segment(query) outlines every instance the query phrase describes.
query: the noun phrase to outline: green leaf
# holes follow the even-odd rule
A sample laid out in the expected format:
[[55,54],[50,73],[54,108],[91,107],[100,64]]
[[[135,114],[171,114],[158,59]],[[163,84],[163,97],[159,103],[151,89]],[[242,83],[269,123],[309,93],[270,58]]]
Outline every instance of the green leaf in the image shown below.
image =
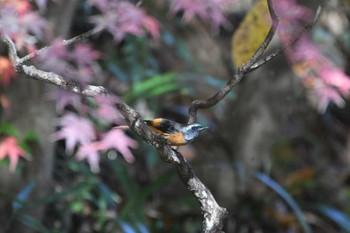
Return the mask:
[[0,124],[0,134],[3,134],[11,136],[18,137],[19,133],[19,132],[13,125],[9,124]]
[[39,221],[35,219],[28,215],[21,215],[17,217],[21,222],[37,232],[42,233],[50,233],[50,231]]
[[75,213],[82,213],[84,208],[84,204],[80,201],[73,201],[69,203],[69,207],[72,212]]
[[97,187],[100,192],[107,202],[109,206],[115,206],[115,203],[117,203],[121,201],[121,197],[117,194],[114,192],[110,190],[110,188],[101,181],[97,183]]
[[179,84],[178,84],[176,75],[173,73],[166,73],[164,74],[156,75],[144,80],[135,83],[131,90],[127,93],[124,97],[126,101],[131,102],[141,97],[143,98],[148,97],[152,97],[154,96],[163,94],[173,90],[176,90],[180,88]]
[[138,187],[135,182],[130,176],[126,168],[117,160],[113,161],[110,162],[112,163],[108,163],[112,166],[114,172],[116,173],[116,177],[118,178],[121,183],[123,188],[126,193],[126,195],[130,198],[137,194],[139,191]]
[[23,141],[28,142],[28,141],[31,142],[29,141],[34,142],[38,142],[39,140],[38,135],[33,131],[28,131],[27,133],[26,131],[25,137],[24,135]]
[[[129,201],[127,203],[120,212],[120,216],[124,217],[129,215],[129,213],[133,210],[138,210],[142,209],[147,198],[169,182],[169,181],[175,174],[176,173],[172,171],[167,173],[166,173],[161,176],[155,181],[150,184],[146,187],[141,190],[132,196],[132,198],[129,197]],[[141,213],[141,210],[137,212]]]
[[312,230],[305,217],[301,209],[297,203],[288,193],[285,189],[272,179],[270,177],[263,173],[256,173],[255,176],[261,182],[269,187],[282,197],[283,200],[289,205],[296,215],[297,218],[300,223],[302,228],[304,232],[308,233],[312,233]]
[[94,185],[90,182],[82,182],[84,183],[80,183],[74,186],[63,190],[62,192],[56,193],[51,194],[45,198],[42,199],[31,203],[27,206],[29,207],[33,207],[40,205],[44,205],[53,202],[57,201],[62,200],[68,196],[72,195],[76,195],[80,197],[83,195],[81,194],[88,192],[93,186]]

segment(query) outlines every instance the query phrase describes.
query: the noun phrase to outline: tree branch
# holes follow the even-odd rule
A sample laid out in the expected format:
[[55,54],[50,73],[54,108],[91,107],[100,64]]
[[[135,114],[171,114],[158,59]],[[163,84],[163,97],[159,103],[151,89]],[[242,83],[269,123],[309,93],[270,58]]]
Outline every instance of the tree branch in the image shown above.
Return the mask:
[[277,28],[279,23],[279,19],[273,7],[272,0],[268,0],[267,2],[271,18],[272,24],[269,30],[269,31],[261,45],[252,57],[240,68],[240,72],[245,73],[249,70],[252,65],[256,63],[259,58],[260,58],[267,48],[275,34]]
[[[63,43],[61,43],[65,46],[69,45],[87,38],[90,37],[100,31],[96,29],[91,29],[93,30],[90,30],[77,36],[67,40],[63,40]],[[19,63],[21,63],[21,64],[26,62],[43,53],[50,48],[52,47],[48,46],[43,48],[42,48],[31,53],[21,58],[20,57]]]
[[315,25],[318,20],[320,16],[322,7],[319,6],[312,22],[304,28],[304,30],[296,36],[296,38],[283,48],[277,50],[271,54],[266,57],[259,60],[267,48],[271,41],[275,33],[279,23],[279,20],[275,11],[273,7],[272,0],[268,0],[268,5],[272,21],[272,24],[268,33],[261,45],[252,57],[240,68],[238,70],[222,89],[218,90],[213,96],[205,100],[194,100],[191,104],[189,110],[189,119],[188,123],[193,123],[197,121],[197,113],[199,109],[209,108],[215,105],[223,99],[232,89],[235,86],[249,73],[255,70],[273,59],[282,53],[285,49],[294,44],[300,39],[303,34],[311,29]]
[[[155,147],[164,161],[174,164],[182,181],[190,192],[197,198],[200,203],[204,218],[203,222],[202,231],[206,233],[215,233],[220,232],[223,226],[223,222],[227,215],[226,209],[219,206],[210,191],[196,176],[191,166],[178,151],[174,150],[169,146],[164,138],[155,134],[147,127],[139,114],[124,102],[120,102],[115,105],[125,119],[130,128],[134,131],[145,141]],[[193,101],[189,109],[189,123],[196,122],[198,109],[208,108],[213,106],[222,100],[230,91],[235,86],[239,83],[246,74],[254,70],[273,59],[283,51],[283,49],[278,50],[260,61],[258,61],[270,43],[275,33],[278,23],[278,19],[273,8],[272,0],[268,0],[268,4],[272,20],[272,25],[263,43],[248,62],[241,67],[227,83],[227,84],[214,95],[206,100],[197,100]],[[16,72],[25,74],[29,78],[50,83],[60,88],[80,94],[85,96],[92,97],[102,94],[109,94],[108,90],[101,86],[88,85],[83,87],[77,83],[66,80],[61,76],[51,72],[47,72],[40,70],[33,66],[28,66],[23,64],[51,47],[46,47],[29,54],[21,58],[18,57],[15,45],[11,39],[5,36],[3,41],[8,45],[9,51],[9,57],[16,71]],[[78,36],[63,42],[64,45],[68,45],[97,33],[93,29]],[[302,34],[311,28],[316,22],[320,14],[320,6],[314,20],[311,24],[306,27]],[[300,36],[290,43],[292,46],[300,37]]]
[[[130,128],[134,131],[145,141],[155,147],[164,161],[174,164],[177,169],[179,176],[186,187],[199,201],[204,218],[203,222],[202,231],[206,233],[215,233],[220,232],[223,226],[223,222],[227,214],[226,209],[219,206],[210,191],[196,176],[189,163],[184,159],[182,155],[167,144],[165,138],[154,133],[147,126],[139,114],[133,109],[125,103],[120,102],[115,105],[125,119]],[[33,66],[24,65],[22,60],[17,56],[17,51],[13,42],[8,36],[3,39],[8,46],[10,59],[17,73],[25,74],[25,77],[49,83],[65,90],[71,91],[88,97],[92,97],[103,94],[110,94],[104,87],[100,86],[89,85],[82,87],[78,83],[67,81],[61,76],[57,74],[40,70]],[[25,61],[35,56],[39,52],[33,52],[34,55],[26,56]]]
[[268,0],[268,5],[272,21],[272,24],[267,35],[261,45],[255,53],[233,76],[226,84],[226,85],[215,94],[211,97],[206,100],[196,100],[191,103],[189,110],[189,119],[188,123],[193,123],[197,121],[197,110],[205,108],[209,108],[215,105],[223,99],[231,90],[235,86],[239,83],[246,74],[250,72],[250,67],[257,62],[257,61],[262,55],[270,43],[275,33],[279,23],[278,18],[275,12],[272,4],[272,0]]
[[320,6],[318,6],[316,13],[313,20],[310,24],[306,25],[303,31],[302,31],[296,36],[294,40],[290,41],[286,46],[275,51],[269,55],[252,65],[249,70],[252,71],[256,70],[257,69],[266,63],[275,58],[282,53],[289,47],[294,45],[300,38],[314,26],[317,22],[320,16],[322,11],[322,7]]

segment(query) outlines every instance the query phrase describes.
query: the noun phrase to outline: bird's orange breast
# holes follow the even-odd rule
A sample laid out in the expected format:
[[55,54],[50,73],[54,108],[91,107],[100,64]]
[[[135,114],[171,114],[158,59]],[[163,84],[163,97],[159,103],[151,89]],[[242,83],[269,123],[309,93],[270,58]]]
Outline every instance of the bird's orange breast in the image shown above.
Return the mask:
[[177,132],[175,133],[164,133],[158,129],[152,126],[148,126],[151,130],[157,134],[158,134],[166,138],[170,145],[175,146],[181,146],[186,144],[187,142],[182,133]]
[[187,142],[182,133],[174,133],[172,134],[164,134],[163,136],[169,141],[172,146],[181,146],[186,144]]

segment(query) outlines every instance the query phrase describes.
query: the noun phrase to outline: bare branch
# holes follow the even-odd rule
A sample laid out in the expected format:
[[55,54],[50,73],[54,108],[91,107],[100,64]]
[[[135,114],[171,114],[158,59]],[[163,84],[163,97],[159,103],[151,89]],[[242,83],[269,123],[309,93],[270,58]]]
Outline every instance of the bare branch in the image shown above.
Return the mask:
[[192,102],[189,108],[189,119],[188,123],[191,124],[196,122],[197,120],[197,111],[200,109],[209,108],[215,105],[225,97],[235,85],[237,85],[243,77],[243,73],[236,73],[226,84],[223,88],[219,90],[216,94],[206,100],[196,100]]
[[187,187],[189,191],[193,193],[194,197],[195,195],[200,202],[202,211],[204,215],[204,220],[202,224],[203,226],[202,228],[204,233],[212,233],[221,232],[225,218],[226,218],[228,213],[226,209],[219,206],[211,193],[207,187],[194,175],[194,171],[190,165],[178,151],[174,150],[180,161],[180,163],[176,164],[177,169],[180,176],[183,182]]
[[289,48],[289,47],[294,45],[297,41],[317,23],[322,11],[322,7],[320,6],[318,6],[316,13],[312,22],[304,27],[303,31],[302,31],[296,36],[294,40],[290,41],[286,46],[275,51],[261,60],[257,62],[250,67],[249,71],[251,71],[255,70],[263,65],[276,57],[285,51],[285,49]]
[[[63,42],[62,44],[66,46],[82,40],[92,36],[92,35],[96,34],[99,30],[93,29],[84,33],[72,38],[67,40],[63,40]],[[52,47],[48,46],[43,48],[42,48],[31,53],[21,58],[19,62],[22,63],[24,63],[45,52],[46,51]]]
[[279,20],[277,15],[273,7],[272,0],[269,0],[267,1],[272,23],[272,24],[269,30],[269,31],[261,45],[252,57],[240,68],[240,72],[244,73],[248,71],[252,65],[256,63],[259,58],[260,58],[267,48],[275,34],[277,28],[279,23]]
[[16,67],[19,62],[19,57],[17,55],[17,51],[14,43],[10,38],[9,36],[4,36],[3,41],[4,39],[4,41],[8,46],[8,50],[9,58],[11,61],[15,69],[16,69]]
[[65,80],[62,76],[56,74],[51,72],[46,72],[38,69],[33,66],[22,65],[21,68],[21,72],[27,76],[24,77],[26,77],[46,82],[69,91],[90,97],[93,97],[100,94],[107,94],[108,92],[104,87],[91,85],[82,86],[75,82]]
[[196,100],[192,102],[189,108],[189,119],[188,123],[193,123],[197,121],[197,113],[198,109],[209,108],[213,106],[223,99],[231,90],[234,86],[238,84],[244,76],[248,73],[251,66],[259,59],[270,43],[276,31],[278,24],[278,18],[273,8],[272,0],[268,0],[268,5],[272,21],[272,24],[268,33],[261,45],[255,53],[238,71],[226,84],[226,85],[215,94],[211,97],[206,100]]
[[197,111],[200,109],[209,108],[213,106],[222,100],[231,90],[235,86],[240,82],[245,75],[251,72],[265,64],[282,53],[284,49],[296,43],[300,39],[303,34],[311,29],[315,25],[318,20],[321,13],[322,6],[319,6],[315,16],[313,22],[306,26],[302,32],[297,35],[295,39],[288,44],[285,48],[277,50],[265,58],[264,58],[259,61],[258,60],[262,55],[270,43],[276,31],[278,24],[279,19],[278,18],[272,4],[272,0],[268,0],[268,5],[272,20],[272,25],[265,39],[262,44],[251,58],[242,66],[226,84],[226,85],[215,94],[211,97],[206,100],[194,100],[191,104],[189,108],[189,123],[193,123],[197,121]]
[[[219,206],[210,191],[196,176],[190,165],[179,152],[171,148],[163,137],[156,134],[148,128],[141,117],[136,111],[126,104],[122,102],[120,102],[115,105],[125,119],[130,128],[136,132],[143,140],[155,147],[164,161],[174,164],[176,166],[179,176],[186,187],[198,200],[200,204],[204,218],[203,222],[202,231],[206,233],[215,233],[220,232],[223,226],[223,222],[227,214],[226,209]],[[23,65],[23,61],[18,58],[16,49],[14,44],[10,38],[3,39],[9,48],[9,55],[16,72],[25,74],[25,77],[49,83],[63,89],[71,91],[85,96],[92,97],[102,94],[108,94],[108,91],[104,87],[89,85],[83,87],[76,83],[67,81],[61,76],[57,74],[40,70],[33,66]],[[39,54],[35,52],[32,54]]]

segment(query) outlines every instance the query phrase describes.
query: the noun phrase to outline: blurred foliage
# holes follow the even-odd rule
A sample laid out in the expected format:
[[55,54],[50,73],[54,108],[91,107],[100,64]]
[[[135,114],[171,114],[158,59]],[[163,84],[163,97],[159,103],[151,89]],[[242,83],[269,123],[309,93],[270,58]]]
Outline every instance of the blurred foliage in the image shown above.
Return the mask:
[[268,8],[267,1],[263,0],[259,0],[254,6],[247,14],[239,26],[237,30],[234,34],[232,40],[232,55],[236,68],[241,66],[250,59],[261,45],[265,38],[271,26],[271,19]]
[[[51,194],[41,199],[31,201],[30,194],[36,190],[36,181],[29,180],[14,197],[0,190],[0,197],[12,203],[12,221],[19,221],[37,232],[53,233],[74,232],[83,232],[87,228],[94,232],[157,233],[170,232],[197,233],[202,220],[199,211],[200,207],[195,198],[185,190],[179,181],[175,170],[162,162],[152,148],[142,143],[136,154],[137,163],[129,167],[114,151],[102,155],[102,168],[99,174],[92,173],[87,164],[63,155],[64,146],[58,144],[54,172],[54,180],[52,186],[47,188],[52,190]],[[328,232],[350,232],[350,207],[349,203],[350,193],[348,181],[344,180],[341,187],[337,187],[342,197],[336,197],[333,192],[329,195],[326,185],[322,184],[322,174],[327,169],[318,164],[305,162],[306,158],[298,155],[296,143],[286,138],[278,138],[271,152],[271,166],[269,171],[257,173],[256,177],[259,182],[253,184],[246,192],[241,195],[233,206],[224,206],[231,211],[226,228],[230,230],[229,224],[235,225],[234,232]],[[181,109],[182,105],[186,104],[198,95],[201,89],[222,87],[227,80],[218,78],[213,74],[202,74],[186,41],[178,33],[164,30],[160,42],[176,60],[192,68],[191,72],[165,70],[157,54],[157,50],[147,37],[128,37],[118,46],[109,45],[105,52],[105,57],[101,66],[112,75],[121,87],[117,91],[124,93],[123,97],[128,103],[135,105],[140,101],[145,101],[156,116],[166,113],[170,104],[172,113],[186,114],[187,109]],[[236,64],[243,64],[255,50],[252,44],[259,46],[260,40],[266,30],[266,25],[260,25],[263,12],[256,6],[254,11],[248,14],[244,24],[251,24],[251,31],[238,32],[233,40],[234,45],[233,50]],[[0,135],[9,135],[21,138],[21,146],[30,153],[30,142],[37,140],[34,132],[21,135],[17,128],[9,124],[0,125]],[[309,134],[302,135],[302,144],[319,146],[318,151],[324,150],[323,144]],[[30,210],[45,206],[46,214],[44,223],[30,215]],[[350,51],[350,34],[347,30],[342,36],[346,50]],[[179,19],[174,18],[174,24],[183,24]],[[206,122],[213,125],[215,120],[208,118]],[[234,99],[234,93],[229,93],[230,100]],[[169,95],[178,97],[169,100]],[[259,40],[247,42],[246,37],[252,40]],[[257,38],[257,28],[261,30]],[[8,166],[8,161],[0,161]],[[229,168],[238,173],[237,168]],[[185,101],[180,98],[191,98]],[[253,21],[256,16],[259,20]]]

